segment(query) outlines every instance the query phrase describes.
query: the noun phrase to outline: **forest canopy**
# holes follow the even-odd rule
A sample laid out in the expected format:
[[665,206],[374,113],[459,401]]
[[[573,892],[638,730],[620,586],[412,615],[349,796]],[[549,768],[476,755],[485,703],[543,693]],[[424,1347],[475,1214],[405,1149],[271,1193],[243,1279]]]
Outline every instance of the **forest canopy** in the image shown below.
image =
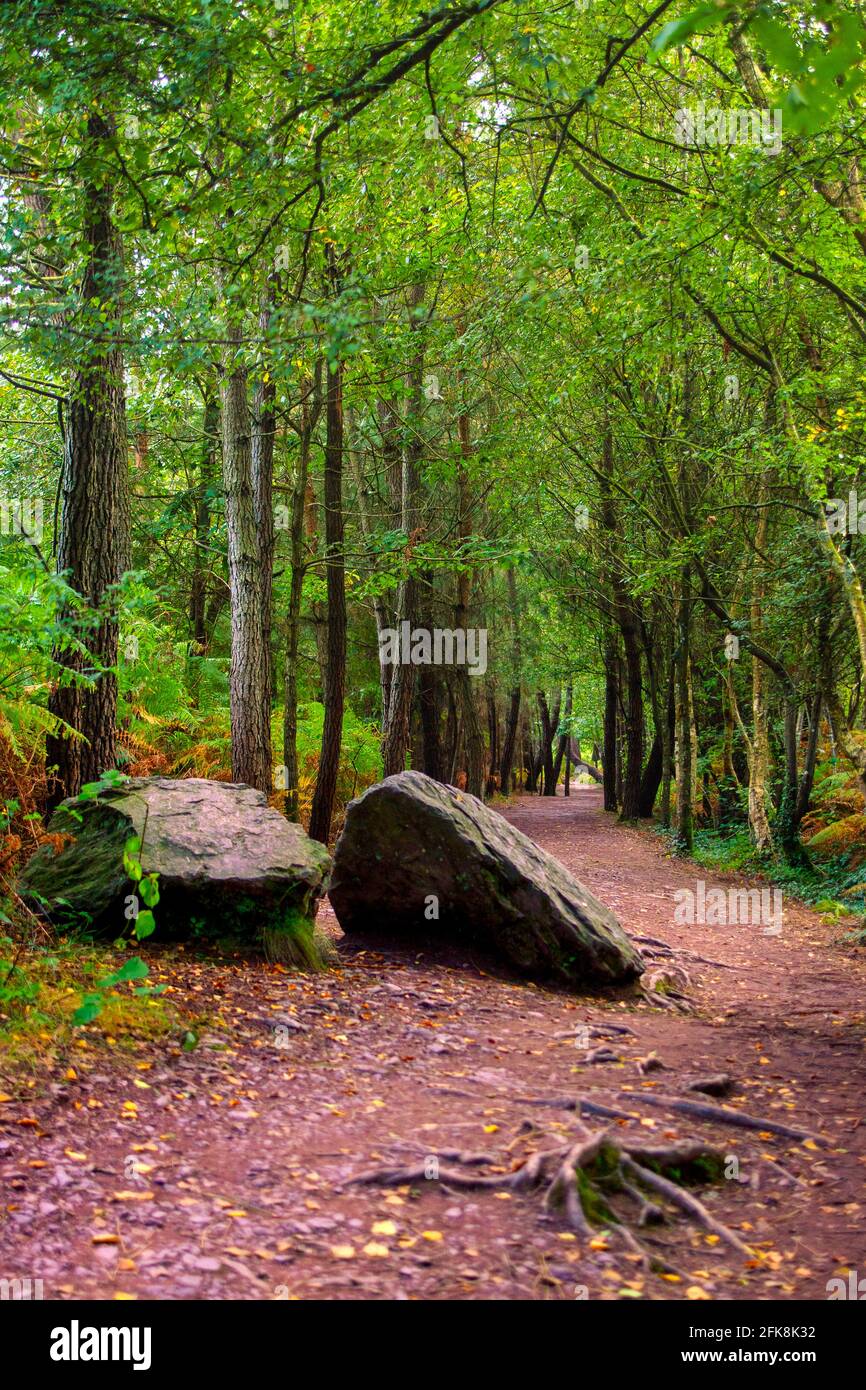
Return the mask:
[[[333,1297],[712,1300],[815,1298],[862,1300],[863,1073],[866,918],[866,139],[866,26],[857,0],[328,0],[5,0],[0,14],[0,985],[0,1298],[127,1298],[184,1299],[184,1342],[200,1380],[204,1352],[261,1343],[186,1321],[192,1302]],[[815,1359],[802,1326],[757,1327],[794,1348],[763,1359]],[[51,1358],[71,1360],[100,1337],[76,1319]],[[688,1338],[731,1330],[689,1315]],[[642,1371],[650,1337],[631,1336]]]
[[866,509],[857,494],[864,418],[864,210],[861,179],[863,25],[856,5],[562,3],[484,0],[417,11],[398,3],[316,6],[289,0],[36,4],[2,7],[2,228],[2,728],[10,831],[109,770],[229,777],[265,791],[327,842],[348,799],[379,776],[411,765],[488,797],[520,785],[552,793],[565,768],[604,780],[606,806],[628,819],[657,813],[687,852],[699,827],[746,828],[754,846],[798,864],[815,771],[829,751],[857,794],[866,783],[862,718],[866,615],[860,568]]

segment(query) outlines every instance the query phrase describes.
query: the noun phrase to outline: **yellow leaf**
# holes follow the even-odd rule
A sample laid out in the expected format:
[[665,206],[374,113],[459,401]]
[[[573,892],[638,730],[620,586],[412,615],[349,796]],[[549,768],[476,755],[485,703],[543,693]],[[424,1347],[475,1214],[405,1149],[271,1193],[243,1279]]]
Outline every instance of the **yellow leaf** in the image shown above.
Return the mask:
[[355,1250],[353,1246],[349,1244],[336,1245],[331,1247],[331,1253],[334,1258],[347,1260],[355,1257]]
[[92,1235],[92,1243],[97,1245],[119,1244],[119,1237],[116,1233],[100,1232]]
[[71,1160],[79,1162],[87,1162],[87,1154],[82,1153],[68,1148],[64,1150],[65,1155]]
[[135,1301],[137,1298],[137,1294],[120,1291],[116,1291],[112,1296],[114,1301]]
[[123,1190],[112,1193],[112,1200],[117,1201],[148,1201],[153,1200],[154,1194],[150,1191]]
[[433,1230],[428,1230],[423,1232],[422,1233],[422,1238],[434,1243],[440,1242],[443,1240],[443,1236],[441,1232]]
[[695,1285],[687,1287],[686,1294],[687,1299],[694,1301],[711,1301],[711,1295],[702,1287]]
[[397,1233],[397,1225],[392,1221],[388,1220],[374,1222],[371,1228],[372,1234],[384,1236],[395,1236]]
[[363,1248],[363,1253],[370,1257],[387,1257],[390,1252],[387,1246],[377,1242],[369,1241]]

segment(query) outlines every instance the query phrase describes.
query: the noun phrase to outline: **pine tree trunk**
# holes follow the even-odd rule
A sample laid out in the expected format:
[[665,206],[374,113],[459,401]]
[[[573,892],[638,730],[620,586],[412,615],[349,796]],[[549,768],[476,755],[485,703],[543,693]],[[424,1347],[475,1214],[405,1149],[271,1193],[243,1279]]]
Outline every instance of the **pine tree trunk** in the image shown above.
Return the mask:
[[[113,187],[109,182],[87,185],[84,191],[86,240],[89,250],[81,286],[80,306],[87,316],[97,304],[100,320],[87,323],[82,354],[71,378],[61,478],[62,509],[57,558],[58,570],[67,572],[70,584],[92,608],[102,610],[97,628],[84,636],[97,669],[78,653],[58,650],[54,658],[73,675],[87,671],[96,678],[91,685],[59,683],[49,699],[49,711],[83,736],[77,740],[50,734],[45,742],[50,805],[79,792],[81,786],[116,764],[117,677],[109,671],[118,661],[118,627],[109,592],[130,565],[130,503],[121,334],[123,260],[121,239],[112,218]],[[88,118],[87,139],[92,156],[114,136],[114,121],[95,112]]]

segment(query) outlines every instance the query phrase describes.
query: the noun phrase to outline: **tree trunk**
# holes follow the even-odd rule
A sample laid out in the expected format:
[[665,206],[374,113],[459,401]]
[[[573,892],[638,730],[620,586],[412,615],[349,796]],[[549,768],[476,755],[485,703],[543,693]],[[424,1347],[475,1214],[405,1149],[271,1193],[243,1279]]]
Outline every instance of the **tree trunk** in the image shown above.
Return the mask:
[[[223,469],[231,609],[230,711],[233,779],[269,794],[272,780],[268,677],[269,667],[264,618],[265,588],[260,532],[256,512],[252,458],[251,418],[249,407],[246,370],[229,358],[221,382]],[[242,338],[241,328],[234,327],[229,330],[230,347],[240,354]]]
[[[467,752],[467,791],[482,799],[484,792],[485,742],[472,679],[467,665],[455,669]],[[460,446],[460,461],[457,478],[458,498],[457,545],[467,541],[471,533],[469,485],[465,464],[471,454],[469,416],[463,410],[458,417],[458,434]],[[455,608],[455,628],[465,632],[469,621],[470,573],[464,566],[457,575],[457,600]]]
[[640,815],[640,799],[643,756],[644,728],[641,659],[637,620],[631,603],[622,589],[617,607],[626,660],[626,681],[627,703],[625,714],[625,742],[626,748],[621,815],[621,820],[634,820]]
[[798,828],[809,807],[817,757],[823,698],[820,684],[813,699],[811,718],[811,722],[804,765],[799,785],[795,811],[795,826]]
[[321,407],[321,365],[317,369],[312,399],[307,398],[302,402],[298,462],[292,495],[290,550],[290,593],[286,627],[284,683],[283,755],[285,771],[285,814],[293,821],[299,820],[299,774],[297,747],[297,668],[299,651],[302,597],[306,566],[304,562],[304,545],[307,532],[307,488],[312,437]]
[[512,684],[506,721],[500,770],[500,787],[502,794],[506,796],[510,793],[516,741],[519,727],[521,700],[521,669],[520,618],[516,583],[513,568],[506,569],[506,579],[509,612],[512,630]]
[[[269,715],[273,697],[273,654],[271,648],[275,535],[273,501],[273,480],[276,422],[276,384],[271,373],[266,370],[256,382],[254,394],[255,412],[255,426],[252,437],[252,475],[254,508],[260,548],[262,593],[261,605],[262,639],[266,660],[266,693]],[[274,297],[273,286],[269,286],[260,317],[262,334],[266,339],[270,326]]]
[[605,696],[603,742],[603,772],[604,810],[613,812],[617,810],[616,780],[617,750],[618,677],[616,641],[611,637],[607,638],[604,655],[605,683]]
[[216,458],[220,425],[218,399],[209,391],[204,401],[203,438],[200,467],[194,497],[194,531],[195,539],[189,613],[191,635],[195,654],[199,656],[206,654],[209,640],[207,621],[207,582],[210,565],[209,555],[210,537],[210,503],[209,494],[214,485],[216,470]]
[[652,818],[656,798],[662,779],[663,759],[662,736],[656,731],[646,765],[643,771],[639,788],[637,808],[639,818]]
[[[752,838],[758,851],[772,849],[772,839],[767,809],[767,785],[770,769],[769,726],[766,698],[767,669],[754,655],[752,661],[752,751],[749,786],[749,821]],[[768,507],[759,508],[755,539],[755,567],[750,614],[750,635],[754,641],[761,642],[763,633],[763,606],[765,595],[765,578],[761,567],[766,548],[768,528]],[[761,490],[761,500],[765,500],[768,479],[765,474]]]
[[343,543],[344,526],[342,502],[343,421],[342,404],[342,366],[336,365],[328,368],[326,406],[326,439],[324,484],[327,602],[327,659],[324,697],[324,717],[320,759],[310,818],[309,835],[327,845],[329,839],[337,786],[341,746],[345,692],[346,630],[345,565]]
[[[406,573],[399,586],[396,620],[397,631],[402,633],[402,623],[408,622],[411,628],[416,616],[417,586],[410,567],[411,540],[417,524],[418,495],[423,444],[421,429],[423,397],[424,343],[420,337],[409,366],[408,377],[409,398],[407,428],[404,432],[400,478],[400,525],[407,538]],[[388,776],[404,771],[410,738],[410,724],[415,668],[404,659],[395,666],[391,674],[388,708],[385,712],[382,751],[384,776]],[[409,297],[410,327],[415,334],[420,333],[420,322],[413,312],[422,305],[424,289],[422,283],[411,286]]]
[[[554,766],[554,793],[558,782],[563,763],[571,738],[571,720],[573,704],[573,687],[570,683],[566,688],[566,694],[563,721],[563,731],[560,736]],[[567,772],[570,765],[566,758],[566,764]]]
[[692,854],[694,846],[694,794],[692,692],[690,666],[691,606],[691,579],[690,566],[685,566],[683,573],[677,617],[678,643],[675,655],[676,689],[675,717],[676,721],[675,768],[676,776],[676,830],[677,846],[680,853]]
[[[84,635],[96,668],[79,652],[56,650],[55,659],[70,674],[53,689],[48,711],[83,736],[75,739],[50,733],[45,743],[50,805],[79,792],[82,784],[97,779],[102,772],[115,766],[116,750],[118,627],[110,593],[130,564],[130,511],[122,349],[121,345],[123,256],[121,239],[112,219],[114,187],[108,181],[85,185],[85,230],[88,252],[78,303],[88,320],[81,339],[84,351],[71,379],[60,487],[62,510],[57,557],[58,570],[68,572],[69,583],[99,615],[98,627]],[[114,120],[95,112],[88,117],[87,142],[93,157],[114,137]],[[95,679],[83,686],[79,678],[86,672]]]
[[419,671],[418,703],[422,729],[423,769],[425,774],[438,781],[444,781],[443,754],[440,730],[440,700],[441,686],[436,669],[431,666],[422,666]]
[[559,722],[560,701],[558,697],[553,712],[550,711],[544,692],[539,690],[536,697],[541,727],[541,761],[543,772],[543,796],[556,796],[556,782],[553,753],[553,744]]

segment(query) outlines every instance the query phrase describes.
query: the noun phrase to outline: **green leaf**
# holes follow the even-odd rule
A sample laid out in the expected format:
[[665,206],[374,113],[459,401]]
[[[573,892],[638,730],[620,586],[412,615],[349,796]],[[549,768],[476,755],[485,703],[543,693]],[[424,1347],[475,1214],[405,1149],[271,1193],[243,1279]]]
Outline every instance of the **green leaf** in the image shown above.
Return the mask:
[[[100,988],[109,988],[128,981],[145,978],[149,975],[149,968],[139,957],[135,956],[130,958],[115,972],[99,982]],[[144,915],[152,914],[139,914],[138,923]]]
[[705,4],[680,19],[666,23],[649,45],[655,53],[660,55],[672,48],[681,46],[690,35],[697,32],[705,32],[723,22],[726,17],[726,8],[722,6]]
[[158,879],[156,874],[150,874],[141,878],[139,885],[139,891],[142,899],[147,907],[153,907],[157,905],[160,897],[158,883]]
[[92,1021],[102,1012],[103,1000],[101,995],[97,993],[90,993],[85,995],[82,1003],[72,1016],[73,1026],[82,1026]]
[[791,32],[777,21],[758,14],[749,26],[775,67],[781,71],[791,75],[799,71],[803,60],[803,56]]
[[135,924],[135,935],[138,940],[141,940],[152,935],[156,928],[156,923],[153,914],[150,910],[146,909],[138,914]]

